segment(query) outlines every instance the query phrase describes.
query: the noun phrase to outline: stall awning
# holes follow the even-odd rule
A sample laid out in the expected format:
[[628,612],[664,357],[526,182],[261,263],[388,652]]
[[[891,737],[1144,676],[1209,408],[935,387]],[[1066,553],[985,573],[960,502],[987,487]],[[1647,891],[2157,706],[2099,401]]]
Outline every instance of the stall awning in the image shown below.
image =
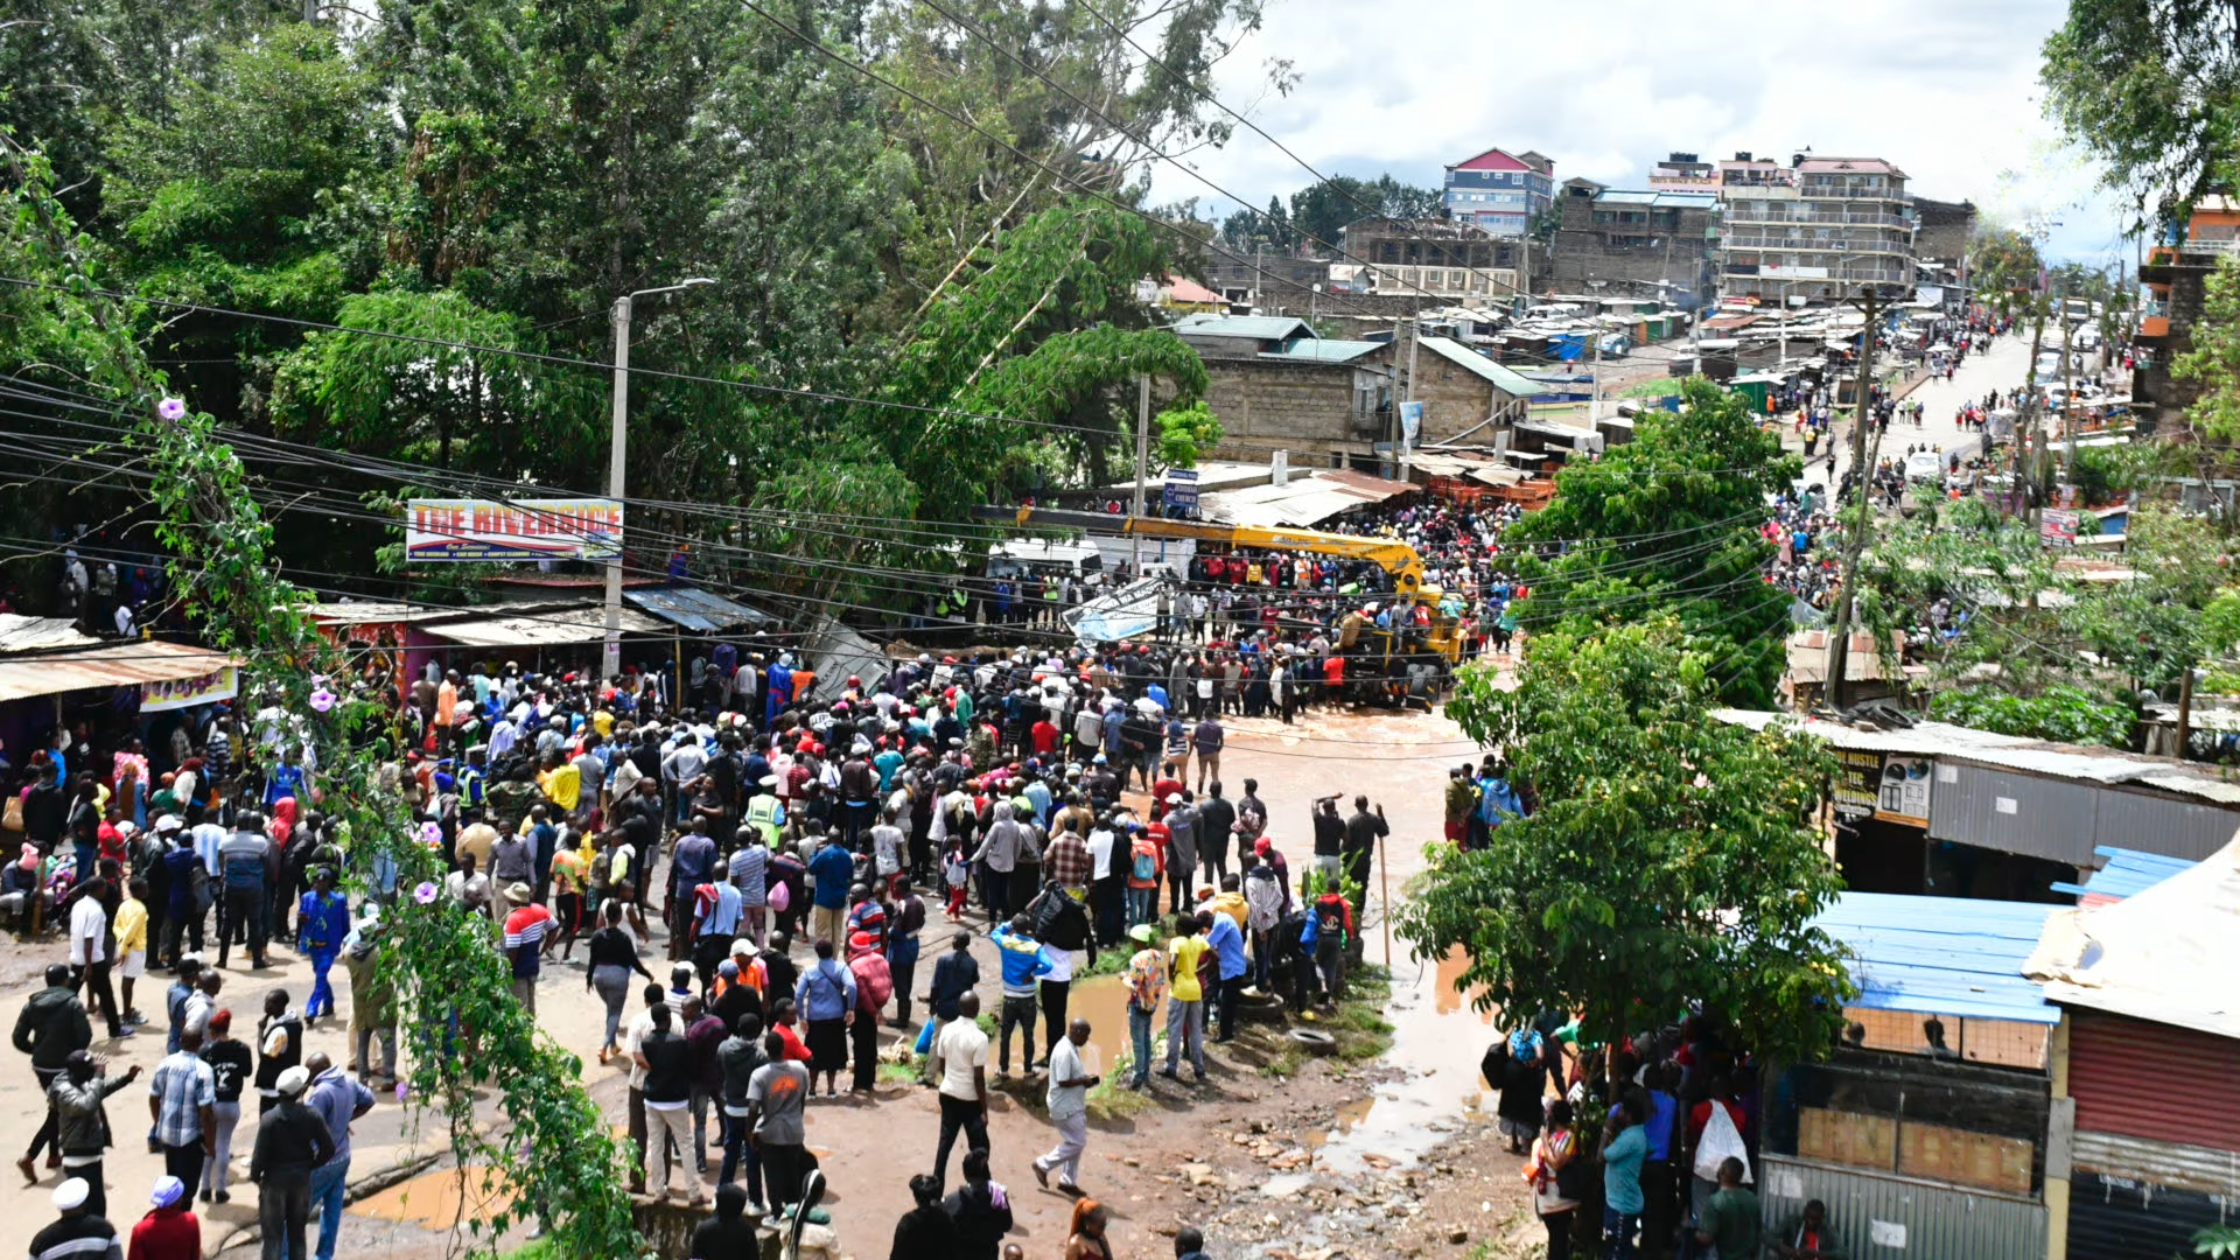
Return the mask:
[[[90,648],[0,658],[0,701],[10,701],[92,689],[177,682],[210,678],[239,666],[239,659],[222,652],[155,640],[127,640]],[[222,698],[215,682],[207,699]]]
[[777,624],[775,617],[704,590],[690,587],[671,587],[623,591],[625,602],[656,617],[688,630],[709,633],[741,627],[759,627]]
[[[605,633],[605,614],[602,607],[590,606],[515,613],[511,615],[431,624],[422,627],[428,635],[465,646],[489,648],[543,647],[603,641]],[[668,624],[627,608],[620,612],[621,630],[627,634],[667,634]]]

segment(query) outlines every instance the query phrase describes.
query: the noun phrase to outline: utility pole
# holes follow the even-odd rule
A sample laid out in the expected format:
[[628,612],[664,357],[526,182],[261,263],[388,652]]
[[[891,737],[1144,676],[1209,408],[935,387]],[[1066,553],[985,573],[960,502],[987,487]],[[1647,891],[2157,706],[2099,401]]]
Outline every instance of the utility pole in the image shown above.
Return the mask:
[[[615,300],[611,315],[614,332],[613,376],[609,467],[606,484],[607,496],[619,504],[625,496],[626,476],[629,353],[633,297],[626,295]],[[620,547],[614,557],[606,563],[604,589],[604,631],[600,686],[620,674],[621,599],[624,555]]]
[[1592,330],[1590,334],[1593,343],[1591,372],[1592,376],[1590,412],[1590,427],[1599,432],[1599,427],[1602,384],[1600,376],[1600,365],[1602,357],[1603,329],[1601,323],[1600,293],[1608,284],[1607,280],[1588,279],[1587,284],[1593,295],[1593,310],[1591,314]]
[[[1146,512],[1146,486],[1148,471],[1148,435],[1150,414],[1151,384],[1150,375],[1139,376],[1139,410],[1136,436],[1135,479],[1132,509],[1132,517],[1139,522]],[[1141,554],[1141,534],[1131,521],[1131,581],[1142,577]]]
[[[712,278],[694,277],[676,285],[632,292],[617,298],[610,313],[615,333],[609,465],[606,494],[619,505],[625,498],[630,334],[634,298],[641,296],[653,296],[716,284]],[[606,564],[604,600],[604,634],[601,683],[620,674],[621,597],[624,557],[623,540],[616,539],[616,555]]]
[[2073,401],[2075,379],[2072,367],[2071,323],[2066,309],[2068,286],[2064,283],[2058,303],[2062,342],[2061,378],[2064,386],[2064,398],[2062,416],[2066,442],[2066,457],[2073,486],[2076,473],[2077,447],[2078,440],[2074,416]]
[[1846,537],[1842,579],[1830,639],[1828,668],[1824,692],[1833,708],[1840,712],[1845,706],[1848,645],[1851,628],[1851,610],[1856,597],[1856,573],[1872,518],[1867,434],[1872,418],[1871,397],[1874,351],[1881,305],[1872,283],[1865,288],[1866,325],[1862,341],[1857,391],[1857,416],[1853,441],[1853,473],[1857,494],[1857,521]]
[[[1408,323],[1409,348],[1404,402],[1416,402],[1417,366],[1421,335],[1419,318],[1411,318]],[[1405,411],[1401,413],[1400,434],[1401,442],[1399,464],[1400,473],[1399,480],[1409,482],[1412,457],[1413,436],[1408,431]]]

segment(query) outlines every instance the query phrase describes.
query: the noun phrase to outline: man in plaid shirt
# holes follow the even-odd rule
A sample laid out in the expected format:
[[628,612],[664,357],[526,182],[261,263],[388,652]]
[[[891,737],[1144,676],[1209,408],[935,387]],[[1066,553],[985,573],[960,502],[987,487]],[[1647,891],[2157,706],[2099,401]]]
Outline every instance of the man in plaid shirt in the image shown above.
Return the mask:
[[1050,844],[1044,856],[1047,877],[1062,887],[1077,893],[1087,887],[1094,875],[1091,858],[1085,839],[1075,828],[1080,824],[1077,816],[1066,819],[1066,826]]
[[156,1068],[151,1079],[149,1103],[155,1138],[163,1147],[167,1174],[190,1186],[199,1184],[204,1158],[214,1150],[217,1131],[215,1116],[215,1079],[211,1066],[200,1057],[204,1031],[190,1026],[180,1033],[179,1049],[166,1056]]

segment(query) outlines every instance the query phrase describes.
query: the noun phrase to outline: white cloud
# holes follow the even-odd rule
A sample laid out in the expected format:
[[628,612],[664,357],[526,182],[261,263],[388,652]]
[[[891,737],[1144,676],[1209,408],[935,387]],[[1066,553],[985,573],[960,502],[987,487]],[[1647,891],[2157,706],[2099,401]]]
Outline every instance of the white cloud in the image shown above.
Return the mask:
[[[1253,119],[1324,173],[1394,177],[1436,187],[1444,167],[1491,147],[1538,150],[1556,159],[1558,180],[1578,175],[1623,187],[1645,187],[1649,165],[1675,149],[1716,159],[1743,149],[1786,156],[1807,145],[1820,154],[1883,156],[1907,170],[1916,193],[1947,200],[1970,199],[2001,221],[2059,220],[2048,252],[2087,260],[2130,248],[2118,238],[2120,208],[2041,114],[2038,48],[2065,15],[2064,0],[1886,0],[1867,6],[1740,0],[1716,6],[1618,0],[1562,5],[1456,0],[1271,0],[1264,25],[1222,70],[1219,95],[1231,104],[1262,97],[1263,67],[1274,58],[1291,61],[1301,80],[1290,97],[1265,96]],[[1311,182],[1309,174],[1260,138],[1242,130],[1226,150],[1193,159],[1209,178],[1259,205]],[[1154,193],[1162,200],[1196,195],[1227,210],[1229,204],[1171,166],[1154,171]]]

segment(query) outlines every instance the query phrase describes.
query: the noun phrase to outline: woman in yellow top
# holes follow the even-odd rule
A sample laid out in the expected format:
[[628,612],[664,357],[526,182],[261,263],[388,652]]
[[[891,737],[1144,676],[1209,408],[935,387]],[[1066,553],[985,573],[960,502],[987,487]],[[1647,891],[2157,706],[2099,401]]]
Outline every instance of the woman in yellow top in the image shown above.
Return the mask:
[[115,946],[115,972],[120,978],[120,993],[123,1010],[121,1018],[125,1024],[140,1024],[146,1022],[134,1006],[135,980],[145,973],[149,914],[145,901],[147,886],[144,879],[134,878],[129,881],[127,894],[115,912],[112,923]]
[[1209,947],[1194,915],[1180,914],[1175,917],[1178,934],[1168,945],[1170,983],[1166,1025],[1168,1038],[1167,1058],[1160,1075],[1179,1080],[1178,1057],[1186,1045],[1198,1081],[1205,1080],[1204,1053],[1204,1006],[1199,964]]

